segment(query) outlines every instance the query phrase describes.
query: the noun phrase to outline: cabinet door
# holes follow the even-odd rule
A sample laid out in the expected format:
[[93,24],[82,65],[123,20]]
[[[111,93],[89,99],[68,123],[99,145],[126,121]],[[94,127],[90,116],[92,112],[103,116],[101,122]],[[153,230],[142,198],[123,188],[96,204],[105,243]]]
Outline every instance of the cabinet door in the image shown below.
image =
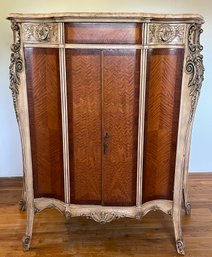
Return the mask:
[[137,145],[138,120],[139,82],[140,64],[140,50],[67,50],[66,54],[68,99],[69,125],[70,162],[71,202],[75,203],[111,205],[135,205],[136,191]]
[[103,52],[102,61],[102,80],[103,102],[102,110],[103,142],[103,165],[102,176],[103,180],[102,203],[104,205],[135,205],[136,197],[136,185],[137,163],[137,148],[138,126],[139,85],[140,64],[140,50],[108,50]]
[[144,142],[144,154],[143,177],[143,202],[156,199],[173,199],[174,176],[175,170],[176,149],[177,141],[178,126],[182,79],[183,59],[184,49],[150,49],[148,53],[147,80],[146,99],[145,121]]
[[25,51],[27,88],[30,129],[30,134],[32,157],[33,175],[34,193],[35,197],[52,197],[57,199],[64,200],[63,156],[61,118],[60,84],[59,65],[59,53],[58,49],[30,48],[26,48]]
[[102,149],[101,142],[101,72],[100,51],[96,50],[76,50],[66,49],[66,56],[67,78],[68,106],[69,127],[70,171],[71,203],[92,204],[100,204],[101,202],[101,150]]

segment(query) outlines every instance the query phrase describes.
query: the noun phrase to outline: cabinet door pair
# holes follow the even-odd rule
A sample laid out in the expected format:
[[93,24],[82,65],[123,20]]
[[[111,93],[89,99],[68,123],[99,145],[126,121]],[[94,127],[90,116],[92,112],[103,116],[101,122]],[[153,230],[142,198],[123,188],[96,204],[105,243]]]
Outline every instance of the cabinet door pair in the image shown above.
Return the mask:
[[[66,49],[66,77],[67,85],[69,148],[70,176],[70,194],[71,203],[112,205],[135,205],[136,197],[137,157],[138,115],[140,72],[140,50],[108,50]],[[34,187],[35,197],[53,197],[64,201],[63,163],[61,111],[60,88],[59,55],[59,49],[25,48],[27,83],[32,155]]]
[[71,202],[76,203],[84,203],[108,205],[135,205],[136,191],[137,146],[138,124],[139,87],[140,59],[140,50],[74,50],[68,49],[66,53],[67,86],[68,94],[69,132],[70,158]]

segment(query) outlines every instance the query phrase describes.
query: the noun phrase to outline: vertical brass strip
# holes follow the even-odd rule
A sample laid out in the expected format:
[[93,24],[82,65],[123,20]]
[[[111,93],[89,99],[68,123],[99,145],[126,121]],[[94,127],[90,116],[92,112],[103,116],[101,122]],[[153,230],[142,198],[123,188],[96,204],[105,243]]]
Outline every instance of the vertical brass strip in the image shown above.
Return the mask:
[[[65,47],[63,47],[59,49],[60,70],[60,82],[61,98],[61,102],[62,122],[62,127],[63,147],[63,155],[64,175],[64,191],[65,203],[70,203],[70,180],[69,159],[69,150],[68,129],[68,121],[67,100],[67,91],[66,76],[66,72],[65,51]],[[59,23],[59,36],[60,44],[64,46],[64,23]]]
[[136,202],[136,206],[139,207],[142,205],[142,195],[143,173],[143,157],[144,135],[144,131],[145,109],[145,105],[146,85],[146,81],[147,59],[147,51],[148,51],[147,47],[148,27],[148,23],[144,23],[142,27],[142,44],[146,47],[143,49],[141,49],[140,66],[140,79],[139,98],[139,102],[138,133],[138,143],[137,164],[137,189]]

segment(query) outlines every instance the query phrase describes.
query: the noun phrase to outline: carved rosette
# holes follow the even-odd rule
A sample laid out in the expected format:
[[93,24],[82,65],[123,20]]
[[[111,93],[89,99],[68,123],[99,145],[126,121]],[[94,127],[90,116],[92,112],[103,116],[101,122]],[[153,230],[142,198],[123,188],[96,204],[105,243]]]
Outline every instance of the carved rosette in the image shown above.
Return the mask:
[[150,24],[149,27],[149,43],[152,44],[168,44],[172,43],[177,44],[183,44],[183,40],[185,31],[185,25],[181,25],[165,24]]
[[12,92],[14,107],[17,119],[18,121],[17,97],[18,99],[20,80],[20,74],[23,70],[23,60],[21,54],[20,55],[21,43],[20,28],[19,26],[16,22],[12,22],[12,23],[11,27],[15,35],[15,43],[12,44],[11,49],[12,53],[11,54],[9,70],[10,78],[10,88]]
[[49,23],[51,24],[43,23],[36,24],[32,23],[34,24],[23,24],[24,40],[24,42],[40,43],[45,42],[57,43],[58,39],[58,26],[57,24]]
[[103,224],[108,223],[116,219],[118,219],[124,217],[124,216],[122,213],[121,215],[117,213],[111,212],[106,212],[102,211],[100,212],[93,212],[86,214],[81,214],[81,216],[86,216],[86,218],[91,219],[92,219],[97,222]]
[[197,24],[194,24],[189,27],[188,34],[188,48],[189,54],[186,60],[186,71],[190,76],[189,84],[187,85],[191,88],[190,93],[191,98],[191,102],[190,123],[193,119],[193,118],[196,107],[199,97],[202,84],[202,83],[204,79],[204,73],[203,56],[200,52],[202,51],[203,47],[200,43],[200,34],[204,31],[201,29],[201,25]]

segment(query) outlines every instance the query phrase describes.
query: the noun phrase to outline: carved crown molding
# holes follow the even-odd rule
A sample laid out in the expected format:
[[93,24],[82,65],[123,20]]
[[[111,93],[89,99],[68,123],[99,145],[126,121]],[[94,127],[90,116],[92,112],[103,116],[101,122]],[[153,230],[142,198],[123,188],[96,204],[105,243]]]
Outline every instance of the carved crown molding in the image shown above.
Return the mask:
[[24,42],[35,42],[39,43],[46,42],[57,43],[58,41],[58,25],[53,23],[38,23],[40,24],[34,23],[25,23],[24,25],[23,23]]
[[13,22],[11,26],[11,28],[13,31],[15,35],[15,43],[12,44],[11,49],[12,53],[11,53],[9,70],[10,78],[10,88],[12,92],[12,96],[14,105],[15,113],[18,121],[17,97],[18,99],[20,80],[20,74],[23,70],[23,59],[20,52],[21,47],[21,43],[20,28],[18,24],[14,22]]
[[199,97],[202,84],[202,83],[204,79],[204,73],[203,56],[200,52],[203,50],[203,46],[200,43],[200,34],[204,31],[201,29],[201,25],[197,24],[193,24],[189,27],[188,32],[188,48],[189,54],[186,60],[186,73],[190,75],[188,86],[189,87],[191,88],[190,93],[191,98],[191,102],[190,123],[193,119],[193,118],[197,104]]
[[150,24],[149,27],[149,43],[152,44],[168,44],[172,43],[177,44],[182,44],[185,42],[183,42],[185,30],[185,25],[181,25],[163,24]]

